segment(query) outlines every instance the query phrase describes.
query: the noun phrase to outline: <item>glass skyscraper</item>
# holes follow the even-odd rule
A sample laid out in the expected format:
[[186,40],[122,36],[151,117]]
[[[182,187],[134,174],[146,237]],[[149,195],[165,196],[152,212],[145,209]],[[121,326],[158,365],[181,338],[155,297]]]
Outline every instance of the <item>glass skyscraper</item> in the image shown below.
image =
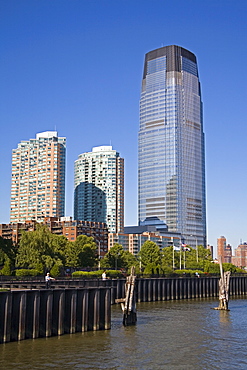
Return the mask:
[[170,232],[176,232],[181,234],[181,242],[193,246],[202,244],[206,247],[206,215],[205,192],[205,164],[204,141],[201,94],[196,57],[193,53],[181,47],[173,45],[154,50],[146,54],[144,68],[140,104],[140,124],[138,144],[138,216],[140,225],[150,220],[157,218],[166,224]]
[[122,232],[124,225],[124,159],[120,157],[119,153],[112,149],[112,146],[101,146],[92,148],[92,152],[81,153],[75,162],[74,171],[74,219],[79,220],[97,222],[103,222],[107,224],[108,232]]

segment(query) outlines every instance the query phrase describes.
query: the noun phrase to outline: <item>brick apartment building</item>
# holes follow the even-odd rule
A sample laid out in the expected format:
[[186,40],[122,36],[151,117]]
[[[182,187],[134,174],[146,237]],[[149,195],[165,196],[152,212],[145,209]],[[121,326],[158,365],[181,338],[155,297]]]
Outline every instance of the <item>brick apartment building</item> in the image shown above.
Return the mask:
[[236,266],[243,268],[247,267],[247,244],[245,241],[244,243],[239,245],[235,250],[235,256],[232,257],[232,263]]
[[217,239],[217,250],[218,260],[222,259],[222,263],[232,263],[232,248],[230,244],[226,244],[226,238],[223,236],[221,236],[221,237]]
[[[81,235],[85,235],[93,237],[100,251],[100,255],[103,256],[107,252],[108,248],[108,231],[105,223],[98,222],[84,221],[72,221],[72,218],[63,217],[59,219],[56,217],[47,217],[42,224],[46,225],[53,234],[60,235],[64,235],[68,240],[72,241],[76,240],[77,236]],[[21,231],[34,231],[38,223],[34,220],[30,220],[23,223],[0,224],[0,236],[7,239],[12,239],[13,243],[18,244],[21,236]]]

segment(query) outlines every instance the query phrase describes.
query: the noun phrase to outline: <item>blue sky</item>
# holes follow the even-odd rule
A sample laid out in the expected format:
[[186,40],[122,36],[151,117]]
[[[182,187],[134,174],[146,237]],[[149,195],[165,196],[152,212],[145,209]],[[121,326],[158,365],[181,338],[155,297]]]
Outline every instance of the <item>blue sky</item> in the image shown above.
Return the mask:
[[79,154],[99,145],[112,145],[125,159],[125,225],[137,224],[137,139],[139,123],[139,100],[144,58],[145,53],[163,46],[174,44],[187,48],[197,55],[204,107],[204,129],[206,141],[206,175],[208,243],[216,247],[218,237],[224,235],[235,249],[240,241],[247,241],[247,173],[246,169],[247,105],[247,80],[246,76],[247,42],[247,2],[243,0],[208,0],[202,1],[192,0],[31,0],[0,0],[0,115],[1,131],[0,140],[1,170],[0,193],[0,223],[9,223],[11,171],[11,152],[20,141],[34,138],[37,132],[57,129],[59,136],[67,137],[66,215],[73,215],[73,165]]

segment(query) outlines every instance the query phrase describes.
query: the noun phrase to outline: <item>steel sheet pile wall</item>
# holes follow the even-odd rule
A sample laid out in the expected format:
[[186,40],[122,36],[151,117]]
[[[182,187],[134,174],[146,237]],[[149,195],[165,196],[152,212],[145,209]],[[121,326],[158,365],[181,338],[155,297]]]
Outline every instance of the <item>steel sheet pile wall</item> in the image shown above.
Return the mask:
[[[140,278],[136,279],[136,288],[137,302],[161,301],[199,298],[218,297],[219,293],[219,277],[184,277],[180,278]],[[229,292],[230,296],[241,295],[247,295],[247,276],[231,276],[230,281],[230,290]],[[111,302],[114,304],[115,300],[125,297],[125,279],[115,279],[102,283],[112,288]]]
[[[143,302],[169,300],[191,299],[196,298],[217,297],[219,293],[219,277],[202,277],[196,278],[159,278],[141,279],[137,279],[137,302]],[[230,278],[230,296],[239,295],[247,295],[247,278],[244,276],[234,277],[236,276]]]
[[67,289],[45,290],[25,290],[6,292],[0,292],[0,343],[43,337],[55,336],[69,333],[82,332],[92,330],[101,330],[110,329],[111,323],[111,292],[109,288],[89,288],[87,289]]

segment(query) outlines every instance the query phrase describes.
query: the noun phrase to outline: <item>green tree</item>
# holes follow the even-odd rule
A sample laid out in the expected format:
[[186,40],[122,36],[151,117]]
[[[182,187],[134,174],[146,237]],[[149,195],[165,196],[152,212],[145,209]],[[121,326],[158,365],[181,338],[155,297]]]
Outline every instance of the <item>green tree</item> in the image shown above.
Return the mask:
[[137,259],[133,254],[128,251],[125,251],[121,245],[117,243],[109,250],[101,261],[101,267],[103,268],[116,269],[124,269],[128,271],[132,268],[130,267],[135,266],[137,272],[138,270],[139,272],[139,263]]
[[156,270],[156,269],[160,268],[162,255],[160,249],[158,245],[152,241],[147,240],[149,241],[144,242],[138,255],[141,262],[141,265],[143,269],[144,267],[144,272],[149,273]]
[[80,267],[93,267],[96,265],[97,261],[97,247],[95,242],[94,241],[93,237],[89,237],[85,235],[81,235],[79,236],[78,236],[75,242],[70,242],[67,244],[66,253],[66,266],[71,267],[79,268]]
[[36,269],[40,272],[46,270],[50,270],[54,264],[63,265],[65,261],[65,252],[67,243],[67,239],[63,236],[58,236],[51,233],[46,225],[37,225],[36,231],[29,232],[23,232],[21,237],[19,246],[16,258],[16,266],[24,268],[31,268]]
[[59,262],[56,262],[52,267],[50,271],[51,276],[56,277],[60,275],[61,269],[63,267],[61,263],[60,265]]
[[191,269],[197,269],[204,270],[208,260],[211,263],[212,258],[210,250],[205,248],[201,245],[200,245],[196,247],[198,248],[191,248],[190,251],[186,252],[186,268]]
[[161,266],[164,271],[168,271],[171,272],[173,268],[173,263],[174,261],[174,266],[175,268],[179,268],[180,262],[180,251],[173,251],[174,246],[171,246],[163,248],[162,253],[162,261]]
[[5,261],[10,261],[11,266],[14,266],[15,262],[17,248],[13,243],[11,239],[5,239],[1,237],[0,238],[0,265],[3,265]]
[[215,274],[220,274],[220,267],[218,263],[210,262],[211,261],[206,261],[204,265],[204,272]]
[[75,268],[80,267],[79,258],[79,252],[77,248],[76,247],[75,243],[71,241],[70,240],[67,244],[66,253],[65,251],[66,259],[66,267],[73,267]]
[[3,250],[0,249],[0,266],[3,266],[7,256],[6,255],[3,251]]
[[124,261],[125,268],[129,273],[130,271],[132,266],[136,267],[135,268],[135,272],[138,273],[140,268],[139,267],[139,262],[135,256],[130,252],[128,251],[124,251],[123,259]]
[[128,267],[126,265],[126,261],[125,256],[126,256],[125,252],[121,244],[116,243],[113,247],[109,250],[101,261],[101,267],[104,268],[117,269],[124,268]]
[[4,263],[4,265],[1,271],[1,275],[10,276],[11,274],[11,262],[9,258],[7,258]]

